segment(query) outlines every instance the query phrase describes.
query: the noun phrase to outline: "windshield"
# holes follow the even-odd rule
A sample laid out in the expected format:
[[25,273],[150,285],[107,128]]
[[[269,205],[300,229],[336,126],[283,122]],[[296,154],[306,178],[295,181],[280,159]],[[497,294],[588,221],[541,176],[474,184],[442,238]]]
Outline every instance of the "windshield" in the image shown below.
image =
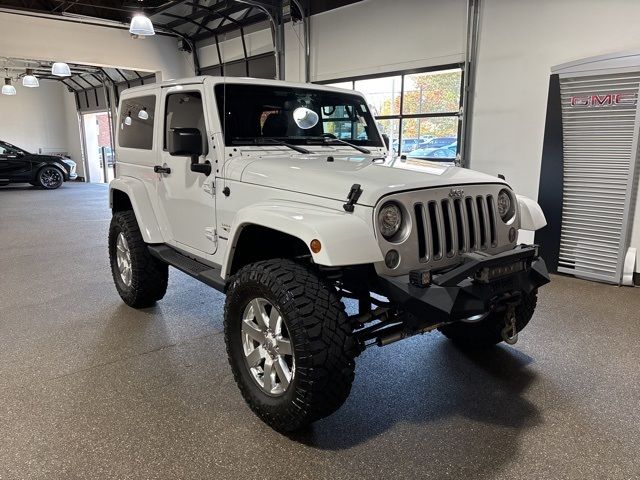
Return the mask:
[[383,146],[370,111],[362,97],[346,93],[287,87],[232,84],[220,84],[214,87],[221,121],[223,125],[226,145],[247,145],[259,143],[261,139],[278,139],[294,145],[305,145],[323,143],[324,137],[337,139],[361,146]]

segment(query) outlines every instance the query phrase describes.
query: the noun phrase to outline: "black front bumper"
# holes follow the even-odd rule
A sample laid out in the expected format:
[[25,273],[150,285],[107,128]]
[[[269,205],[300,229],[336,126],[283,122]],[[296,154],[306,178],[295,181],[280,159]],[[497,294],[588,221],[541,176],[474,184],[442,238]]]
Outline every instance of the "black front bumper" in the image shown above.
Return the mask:
[[512,250],[491,256],[480,254],[468,254],[461,264],[444,273],[434,274],[429,285],[425,287],[414,286],[409,281],[409,274],[395,277],[380,275],[378,279],[382,294],[420,324],[436,324],[469,318],[500,308],[509,302],[514,303],[523,295],[529,294],[550,281],[549,276],[544,260],[538,256],[536,246],[519,245]]

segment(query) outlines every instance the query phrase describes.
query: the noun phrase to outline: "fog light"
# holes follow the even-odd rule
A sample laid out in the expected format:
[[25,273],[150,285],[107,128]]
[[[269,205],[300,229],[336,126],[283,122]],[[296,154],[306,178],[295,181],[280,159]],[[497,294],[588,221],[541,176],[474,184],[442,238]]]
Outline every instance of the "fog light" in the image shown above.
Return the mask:
[[517,232],[515,228],[513,227],[511,227],[509,231],[508,238],[509,236],[509,242],[512,243],[516,241],[517,236]]
[[410,271],[409,276],[409,280],[410,284],[421,288],[426,287],[430,284],[431,280],[431,274],[429,270],[423,269],[415,270]]
[[385,265],[390,269],[394,269],[399,265],[400,261],[400,254],[395,250],[389,250],[385,256]]

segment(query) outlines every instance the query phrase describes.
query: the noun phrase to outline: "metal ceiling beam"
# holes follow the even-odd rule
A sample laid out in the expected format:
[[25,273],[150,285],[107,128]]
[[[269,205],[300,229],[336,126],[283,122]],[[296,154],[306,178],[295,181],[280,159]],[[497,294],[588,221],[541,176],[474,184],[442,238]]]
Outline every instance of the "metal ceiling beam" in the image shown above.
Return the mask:
[[[187,20],[198,20],[208,15],[209,11],[201,9],[195,13],[182,17],[181,16],[182,20],[176,20],[165,25],[170,28],[175,28],[179,26],[183,25],[189,21]],[[233,14],[246,9],[248,6],[240,3],[235,3],[231,6],[229,6],[229,2],[225,0],[224,4],[224,8],[219,6],[209,7],[218,10],[224,10],[227,15]]]
[[[250,76],[249,69],[248,57],[243,25],[239,21],[216,9],[199,5],[200,3],[186,2],[186,6],[198,7],[205,10],[211,14],[207,18],[212,15],[219,16],[237,27],[240,31],[244,56],[245,70],[246,76]],[[219,63],[222,67],[223,62],[220,53],[217,29],[215,30],[208,27],[203,23],[188,19],[187,21],[196,25],[201,29],[205,30],[213,34],[215,38],[218,55]],[[180,17],[165,12],[163,15],[178,18]]]
[[276,65],[276,78],[283,81],[285,77],[285,61],[284,52],[285,48],[284,25],[283,14],[281,2],[278,6],[259,0],[236,0],[239,2],[259,9],[265,13],[269,19],[271,26],[274,48],[274,53]]

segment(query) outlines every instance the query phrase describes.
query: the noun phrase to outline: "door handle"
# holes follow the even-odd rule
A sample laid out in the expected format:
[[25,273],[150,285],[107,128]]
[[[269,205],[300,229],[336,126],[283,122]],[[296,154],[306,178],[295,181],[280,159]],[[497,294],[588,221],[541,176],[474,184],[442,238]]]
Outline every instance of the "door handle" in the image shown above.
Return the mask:
[[169,174],[171,173],[171,169],[168,167],[164,167],[159,165],[155,165],[157,166],[154,166],[154,172],[156,173],[165,174]]

